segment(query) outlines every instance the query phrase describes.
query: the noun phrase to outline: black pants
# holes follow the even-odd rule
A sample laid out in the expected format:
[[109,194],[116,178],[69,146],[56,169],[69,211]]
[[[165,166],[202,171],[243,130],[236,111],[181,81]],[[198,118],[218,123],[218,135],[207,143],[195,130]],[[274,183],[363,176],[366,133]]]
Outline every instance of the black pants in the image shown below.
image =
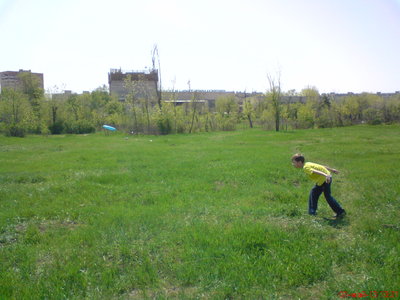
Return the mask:
[[331,187],[332,179],[329,184],[325,182],[322,186],[315,185],[310,192],[309,199],[309,214],[311,215],[315,215],[317,210],[318,204],[318,200],[322,192],[324,193],[325,198],[332,210],[338,214],[342,213],[344,210],[336,200],[331,194]]

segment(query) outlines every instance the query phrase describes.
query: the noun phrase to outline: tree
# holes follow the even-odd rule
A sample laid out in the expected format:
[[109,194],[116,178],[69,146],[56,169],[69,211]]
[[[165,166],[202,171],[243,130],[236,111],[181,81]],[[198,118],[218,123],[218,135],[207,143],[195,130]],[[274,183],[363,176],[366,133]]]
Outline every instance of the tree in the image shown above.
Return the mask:
[[176,95],[175,86],[176,80],[175,78],[172,82],[173,85],[172,90],[171,98],[169,98],[173,101],[174,119],[174,133],[176,133],[178,132],[177,121],[177,106],[175,102],[176,102]]
[[194,122],[197,110],[197,107],[198,93],[195,91],[194,90],[191,103],[192,113],[191,123],[189,131],[189,133],[192,133]]
[[62,117],[63,110],[66,99],[66,95],[61,93],[59,86],[54,86],[48,89],[46,93],[46,103],[48,118],[47,124],[48,128],[52,134],[61,134],[64,130],[64,121]]
[[356,96],[348,96],[347,98],[346,96],[342,102],[342,109],[344,117],[345,123],[345,125],[353,125],[358,123],[360,112],[360,108],[359,103]]
[[104,85],[100,87],[91,92],[90,110],[100,110],[104,108],[108,102],[114,100],[110,94],[109,95],[108,88]]
[[255,111],[255,117],[256,119],[260,119],[263,114],[264,110],[266,110],[268,105],[267,97],[264,95],[262,96],[257,96],[255,99],[254,105]]
[[18,76],[21,82],[22,92],[28,96],[29,101],[33,107],[37,104],[37,101],[42,100],[44,95],[44,91],[40,86],[39,79],[34,75],[30,72],[23,72],[18,74]]
[[307,103],[311,103],[313,105],[317,105],[319,101],[319,97],[320,95],[318,89],[314,86],[307,86],[306,88],[302,89],[301,94],[300,92],[301,95],[306,97],[306,101]]
[[296,101],[296,98],[299,96],[295,89],[292,89],[283,94],[286,100],[285,102],[286,102],[283,108],[283,118],[286,124],[286,129],[287,131],[288,124],[289,122],[292,127],[296,128],[297,124],[297,117],[298,105],[302,103]]
[[124,110],[124,104],[116,99],[112,100],[107,102],[107,103],[104,108],[104,112],[105,116],[103,122],[107,124],[111,124],[119,127],[123,125],[122,118],[123,120]]
[[279,132],[280,126],[281,104],[281,89],[280,72],[278,72],[275,78],[271,74],[267,74],[267,76],[269,84],[269,91],[268,95],[272,105],[274,115],[275,123],[275,130]]
[[300,128],[312,128],[314,125],[314,113],[311,104],[306,103],[301,105],[297,112],[297,118],[299,125]]
[[385,110],[385,122],[390,123],[395,122],[399,122],[400,120],[400,94],[393,96],[386,101]]
[[81,104],[78,98],[78,97],[79,96],[74,94],[69,96],[66,102],[68,111],[73,114],[72,115],[74,120],[77,121],[79,120],[81,108]]
[[253,128],[253,123],[254,107],[251,101],[251,98],[247,98],[245,93],[244,105],[243,109],[243,113],[246,117],[248,119],[250,128]]
[[[158,46],[156,45],[154,45],[152,52],[152,62],[153,70],[158,70],[157,75],[158,73],[158,84],[157,82],[155,83],[156,85],[157,101],[160,109],[161,111],[162,105],[162,101],[161,103],[162,97],[162,92],[161,73],[161,68],[159,55],[158,50]],[[156,59],[158,65],[156,69]]]
[[219,129],[224,130],[235,130],[238,122],[238,114],[239,108],[238,101],[236,97],[232,95],[222,96],[217,98],[216,103],[216,110],[218,113],[216,120]]
[[32,108],[33,116],[34,116],[31,121],[31,127],[32,131],[36,133],[40,133],[44,123],[43,116],[44,92],[44,90],[40,87],[40,83],[39,78],[30,72],[19,72],[18,76],[21,83],[21,89],[22,93],[26,95],[29,102]]
[[135,83],[131,79],[131,75],[128,75],[124,82],[125,87],[128,91],[128,93],[126,99],[127,103],[131,105],[133,115],[134,127],[133,131],[134,131],[136,135],[139,131],[139,127],[138,116],[136,109],[137,103],[136,94],[136,90],[137,88]]
[[60,114],[60,109],[62,105],[60,100],[55,99],[54,100],[50,94],[50,97],[47,103],[49,108],[50,114],[50,123],[48,127],[51,133],[54,134],[60,134],[63,132],[64,128],[64,123],[62,119],[61,121]]
[[[151,116],[152,104],[151,100],[155,98],[152,98],[151,90],[146,79],[145,75],[139,73],[138,79],[133,81],[131,75],[127,76],[124,81],[125,88],[128,90],[127,101],[131,106],[133,112],[135,127],[135,133],[140,131],[140,127],[146,123],[146,131],[143,127],[143,131],[149,134],[151,133]],[[141,109],[142,115],[140,115],[140,107]],[[145,118],[145,121],[142,119]]]
[[221,115],[225,115],[229,116],[233,113],[237,112],[238,110],[238,102],[236,97],[231,95],[227,95],[229,96],[222,96],[217,98],[216,101],[216,111],[220,113]]
[[26,95],[22,94],[21,92],[10,89],[3,89],[0,98],[0,121],[4,122],[5,126],[6,135],[13,136],[24,137],[26,133],[29,129],[31,125],[33,116],[32,109],[30,105]]
[[[106,123],[110,123],[107,119],[109,114],[107,108],[108,104],[111,102],[119,102],[116,96],[111,96],[108,91],[108,88],[104,85],[100,87],[91,92],[87,105],[92,119],[97,128]],[[121,117],[123,116],[124,112],[122,109],[121,113]],[[120,106],[123,106],[122,102]]]

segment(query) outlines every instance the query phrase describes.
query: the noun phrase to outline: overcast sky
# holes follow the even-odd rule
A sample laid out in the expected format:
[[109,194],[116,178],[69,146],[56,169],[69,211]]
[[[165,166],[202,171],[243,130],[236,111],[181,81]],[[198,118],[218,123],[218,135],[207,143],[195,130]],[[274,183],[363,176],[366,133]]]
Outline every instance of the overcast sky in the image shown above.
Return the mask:
[[314,86],[321,92],[394,92],[400,90],[400,0],[160,0],[0,0],[0,71],[16,71],[20,69],[27,69],[44,74],[45,88],[75,91],[92,90],[104,84],[108,85],[108,73],[111,68],[121,68],[125,70],[143,70],[152,66],[151,52],[154,45],[158,44],[163,89],[187,89],[189,79],[192,89],[214,89],[231,91],[264,92],[268,89],[267,74],[275,75],[280,71],[282,88],[286,91],[293,89],[300,91],[307,86]]

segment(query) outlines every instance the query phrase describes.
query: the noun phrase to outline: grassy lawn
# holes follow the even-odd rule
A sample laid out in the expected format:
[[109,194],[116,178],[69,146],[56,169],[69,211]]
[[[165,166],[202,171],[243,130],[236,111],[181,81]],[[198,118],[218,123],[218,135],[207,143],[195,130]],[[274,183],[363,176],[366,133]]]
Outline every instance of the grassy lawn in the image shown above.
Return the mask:
[[[127,136],[120,134],[69,135],[44,137],[32,136],[23,139],[0,137],[0,299],[199,299],[338,299],[338,292],[399,291],[400,284],[400,126],[359,126],[343,128],[281,132],[268,132],[257,129],[230,132],[164,136]],[[302,171],[291,167],[290,156],[301,151],[309,161],[323,163],[342,171],[333,177],[332,194],[348,212],[341,222],[330,219],[333,214],[322,195],[317,217],[307,215],[308,194],[313,184]]]

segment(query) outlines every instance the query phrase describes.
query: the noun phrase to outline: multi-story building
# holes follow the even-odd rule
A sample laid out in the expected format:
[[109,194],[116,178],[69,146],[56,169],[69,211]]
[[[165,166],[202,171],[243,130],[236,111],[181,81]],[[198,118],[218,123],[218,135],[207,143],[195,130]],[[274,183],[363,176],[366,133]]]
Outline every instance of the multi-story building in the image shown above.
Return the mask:
[[135,99],[145,99],[156,102],[157,100],[158,74],[157,70],[141,71],[124,71],[120,69],[111,69],[108,77],[110,92],[111,96],[116,96],[119,101],[126,101],[127,94],[132,94]]
[[43,74],[41,73],[34,73],[30,71],[32,70],[24,70],[20,69],[19,71],[8,71],[0,72],[0,90],[6,89],[7,88],[15,90],[22,90],[25,88],[24,87],[23,83],[25,76],[31,76],[32,78],[31,82],[32,82],[37,85],[38,88],[44,89],[44,85]]

